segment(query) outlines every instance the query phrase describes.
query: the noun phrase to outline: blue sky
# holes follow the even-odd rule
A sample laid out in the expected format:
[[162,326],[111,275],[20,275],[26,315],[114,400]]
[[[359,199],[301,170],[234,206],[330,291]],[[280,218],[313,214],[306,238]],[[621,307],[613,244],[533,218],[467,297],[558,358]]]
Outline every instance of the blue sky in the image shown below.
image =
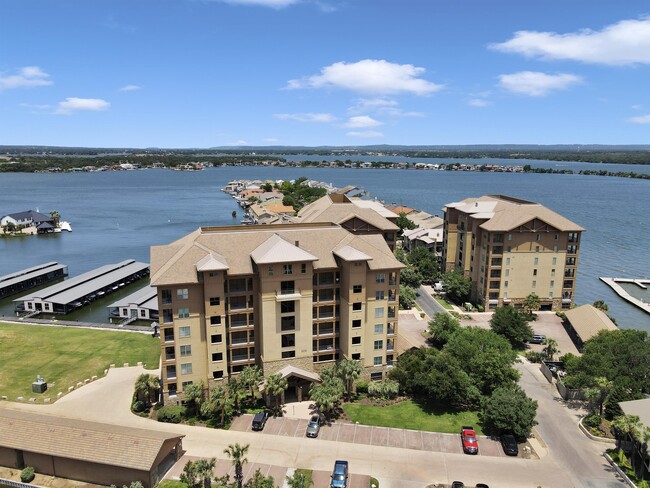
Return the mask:
[[0,144],[123,147],[203,147],[245,145],[489,144],[645,144],[650,143],[650,3],[643,1],[548,0],[535,2],[516,0],[78,0],[0,0]]

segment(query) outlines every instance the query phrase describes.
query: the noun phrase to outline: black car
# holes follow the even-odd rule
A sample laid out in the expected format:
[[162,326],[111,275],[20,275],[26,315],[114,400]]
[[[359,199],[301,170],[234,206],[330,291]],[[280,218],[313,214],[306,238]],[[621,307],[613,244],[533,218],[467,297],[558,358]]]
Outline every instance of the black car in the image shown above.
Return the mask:
[[451,486],[451,488],[464,488],[465,486],[463,482],[458,481],[454,481]]
[[503,448],[505,454],[511,456],[518,456],[518,446],[516,440],[514,436],[510,434],[500,436],[500,441]]
[[263,430],[265,424],[268,417],[268,413],[266,412],[258,412],[260,413],[256,413],[253,419],[252,424],[252,430],[256,431],[260,431]]

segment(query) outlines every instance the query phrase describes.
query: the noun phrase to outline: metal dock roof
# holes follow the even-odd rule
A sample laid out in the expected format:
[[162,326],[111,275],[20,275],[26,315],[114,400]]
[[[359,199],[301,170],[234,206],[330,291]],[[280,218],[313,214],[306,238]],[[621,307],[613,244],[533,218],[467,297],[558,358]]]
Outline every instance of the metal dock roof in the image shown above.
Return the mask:
[[44,274],[67,268],[67,265],[56,263],[58,262],[49,262],[34,267],[28,268],[2,276],[0,276],[0,289],[19,283]]
[[14,302],[22,302],[36,299],[40,299],[44,302],[49,302],[61,304],[67,304],[78,300],[92,293],[141,271],[148,269],[149,265],[145,263],[137,262],[131,259],[114,264],[106,265],[57,284],[24,296],[14,300]]
[[156,287],[146,286],[111,304],[106,308],[114,308],[127,307],[132,304],[136,304],[138,307],[147,309],[158,310],[157,293]]

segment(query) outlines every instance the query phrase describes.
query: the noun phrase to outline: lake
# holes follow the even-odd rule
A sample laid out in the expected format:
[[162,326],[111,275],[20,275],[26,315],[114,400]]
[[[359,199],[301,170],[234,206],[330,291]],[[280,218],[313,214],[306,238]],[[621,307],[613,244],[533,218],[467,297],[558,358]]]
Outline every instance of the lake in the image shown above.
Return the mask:
[[[442,216],[442,207],[447,203],[486,194],[505,194],[542,203],[587,229],[583,235],[575,301],[580,304],[602,299],[609,305],[610,313],[621,327],[638,328],[650,331],[650,316],[625,302],[599,280],[598,276],[649,278],[650,274],[650,248],[646,241],[650,235],[650,181],[624,178],[572,175],[361,169],[254,167],[218,167],[196,172],[149,170],[120,172],[46,174],[5,173],[0,175],[0,215],[31,209],[46,213],[55,208],[72,226],[73,232],[46,236],[0,239],[0,275],[49,261],[57,261],[68,265],[71,276],[111,263],[131,258],[149,263],[149,247],[174,241],[202,225],[225,225],[239,223],[243,214],[232,198],[220,190],[228,181],[236,179],[293,179],[304,176],[340,187],[351,184],[363,187],[372,196],[389,203],[395,202]],[[647,172],[650,168],[636,165],[591,165],[587,163],[546,162],[549,166],[560,165],[568,169],[583,166],[611,171],[625,171]],[[14,307],[5,300],[0,305],[0,313],[11,314]],[[388,160],[381,157],[374,157],[367,160]],[[479,160],[488,164],[496,160]],[[230,215],[237,210],[236,220]]]

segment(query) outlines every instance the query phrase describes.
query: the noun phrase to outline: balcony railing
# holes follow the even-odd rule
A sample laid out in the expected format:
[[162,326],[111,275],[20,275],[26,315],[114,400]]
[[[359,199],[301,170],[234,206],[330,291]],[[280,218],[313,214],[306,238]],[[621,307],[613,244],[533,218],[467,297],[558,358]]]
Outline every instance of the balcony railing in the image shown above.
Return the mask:
[[165,361],[170,361],[175,360],[176,357],[175,354],[166,354],[165,357]]

